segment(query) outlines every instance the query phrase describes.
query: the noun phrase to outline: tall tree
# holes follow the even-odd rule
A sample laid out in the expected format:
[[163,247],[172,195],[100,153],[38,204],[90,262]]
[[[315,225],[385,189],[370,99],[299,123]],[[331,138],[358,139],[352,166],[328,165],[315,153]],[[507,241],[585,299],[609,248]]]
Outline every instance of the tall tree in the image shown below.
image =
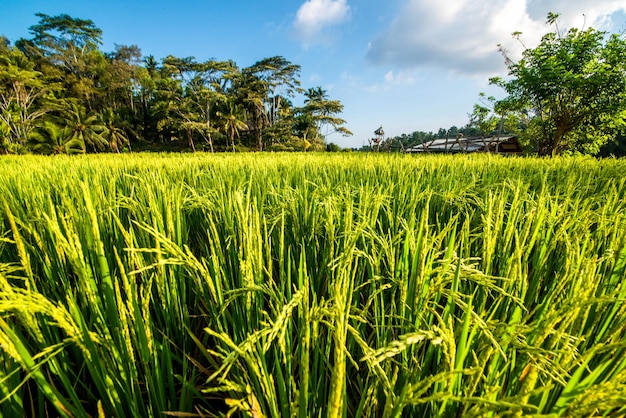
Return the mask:
[[217,130],[214,119],[215,105],[225,99],[225,85],[228,79],[227,75],[236,70],[234,63],[230,61],[225,62],[212,60],[202,63],[197,63],[193,57],[181,58],[170,56],[163,59],[163,71],[168,81],[164,81],[161,85],[167,88],[161,90],[162,98],[168,101],[160,107],[166,107],[168,113],[183,128],[190,147],[195,150],[194,135],[198,135],[208,143],[211,151],[214,151],[213,135]]
[[218,110],[216,114],[220,121],[220,125],[229,139],[233,152],[236,150],[235,143],[235,137],[239,137],[240,132],[248,127],[244,120],[244,115],[243,108],[239,105],[231,98],[225,100],[220,110]]
[[581,30],[573,28],[564,33],[559,30],[557,23],[558,15],[550,13],[547,21],[556,29],[543,36],[537,48],[526,48],[521,59],[515,63],[504,51],[511,79],[492,78],[491,82],[502,87],[509,95],[498,104],[504,109],[528,112],[531,119],[529,130],[536,139],[533,146],[540,155],[555,155],[566,151],[595,152],[615,132],[624,128],[626,112],[626,41],[617,34],[610,35],[592,28]]
[[274,56],[257,62],[252,67],[253,72],[262,80],[267,83],[267,96],[265,97],[268,122],[270,126],[274,125],[278,120],[279,116],[279,112],[286,98],[294,97],[295,94],[301,91],[299,76],[301,68],[299,65],[293,64],[281,56]]
[[124,129],[121,128],[117,117],[111,108],[106,110],[103,115],[103,125],[105,129],[103,131],[103,137],[107,140],[109,148],[112,152],[118,153],[125,147],[130,147],[130,141],[127,134]]
[[156,111],[155,107],[157,86],[159,84],[160,74],[158,70],[159,65],[156,59],[151,54],[143,58],[142,65],[138,66],[136,70],[137,84],[137,99],[140,105],[140,109],[137,113],[137,122],[134,129],[141,134],[144,140],[154,140],[160,136],[157,127],[158,120],[156,116]]
[[106,54],[108,61],[108,68],[102,79],[106,97],[105,107],[117,110],[124,107],[128,108],[129,113],[134,115],[135,111],[135,97],[139,90],[139,82],[138,77],[139,65],[141,58],[141,51],[137,45],[115,45],[115,49],[113,52]]
[[263,149],[263,130],[269,123],[266,116],[264,99],[266,95],[267,86],[265,82],[254,75],[249,69],[245,68],[233,79],[235,84],[235,88],[237,99],[242,105],[246,111],[246,122],[252,135],[254,141],[251,145],[256,147],[259,151]]
[[59,87],[53,83],[48,83],[43,79],[42,74],[34,69],[34,65],[18,48],[11,47],[0,53],[0,120],[7,131],[5,142],[25,144],[31,132],[35,127],[41,117],[52,110],[51,103],[56,100],[52,93]]
[[28,28],[33,37],[32,41],[40,50],[43,55],[47,57],[54,63],[65,67],[69,72],[78,73],[82,70],[81,57],[89,51],[96,50],[101,43],[102,31],[94,25],[93,21],[73,18],[66,14],[51,16],[41,13],[35,15],[40,18],[39,23]]
[[330,100],[325,90],[319,87],[309,88],[305,93],[304,107],[301,109],[301,113],[309,115],[311,122],[315,124],[316,128],[314,141],[325,143],[328,136],[334,133],[340,133],[344,136],[349,136],[353,134],[343,126],[347,121],[336,116],[343,111],[343,104],[338,100]]
[[65,85],[66,96],[73,96],[80,99],[87,108],[93,110],[98,85],[97,80],[106,70],[106,60],[104,54],[98,49],[101,44],[102,31],[91,20],[74,18],[66,14],[51,16],[41,13],[36,13],[40,20],[38,24],[32,26],[28,29],[33,36],[30,40],[21,39],[16,42],[17,46],[38,64],[38,69],[51,78]]
[[248,119],[247,123],[253,136],[257,150],[263,150],[263,132],[265,128],[272,126],[279,120],[281,105],[286,98],[293,97],[295,93],[300,91],[299,82],[300,66],[293,64],[281,56],[276,56],[261,60],[249,67],[244,68],[234,80],[234,86],[238,99],[247,111]]

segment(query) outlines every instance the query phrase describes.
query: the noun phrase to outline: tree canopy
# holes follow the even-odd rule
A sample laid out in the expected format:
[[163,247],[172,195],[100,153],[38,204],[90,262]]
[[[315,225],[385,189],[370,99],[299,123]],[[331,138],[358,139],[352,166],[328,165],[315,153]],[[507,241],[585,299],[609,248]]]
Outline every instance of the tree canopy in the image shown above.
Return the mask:
[[[618,34],[608,34],[593,28],[560,30],[557,23],[558,15],[550,13],[547,20],[555,29],[543,36],[538,46],[524,49],[521,60],[513,61],[505,50],[501,49],[504,54],[509,71],[509,79],[492,78],[490,82],[503,88],[509,96],[495,103],[501,111],[516,112],[525,123],[525,134],[531,147],[540,155],[552,155],[568,152],[597,153],[602,145],[622,131],[626,124],[626,39]],[[513,33],[519,39],[521,33]]]
[[168,149],[173,144],[177,144],[175,149],[222,151],[275,149],[286,150],[324,149],[328,127],[347,136],[345,121],[337,116],[344,108],[339,101],[326,98],[297,107],[293,100],[305,101],[304,89],[300,86],[300,67],[281,56],[263,58],[249,67],[240,68],[233,60],[198,60],[194,57],[178,57],[171,55],[159,60],[150,55],[144,57],[138,45],[115,45],[115,51],[102,52],[102,31],[91,20],[75,18],[65,14],[54,16],[38,13],[39,22],[28,29],[32,38],[17,40],[13,46],[6,37],[0,35],[0,153],[28,152],[55,153],[100,152],[118,152],[133,149]]
[[473,108],[466,126],[459,128],[453,126],[448,129],[441,128],[437,133],[418,131],[386,139],[379,147],[384,150],[401,150],[437,138],[450,138],[460,134],[466,137],[508,135],[516,135],[528,151],[541,155],[554,155],[566,153],[580,153],[601,156],[626,155],[625,137],[626,131],[626,40],[623,34],[610,34],[593,28],[560,30],[558,23],[558,15],[551,12],[548,16],[548,23],[553,29],[542,37],[538,45],[533,48],[525,47],[519,32],[512,34],[524,47],[521,58],[516,62],[504,48],[500,47],[508,68],[508,77],[492,77],[489,82],[504,89],[507,96],[499,100],[481,93],[479,102]]

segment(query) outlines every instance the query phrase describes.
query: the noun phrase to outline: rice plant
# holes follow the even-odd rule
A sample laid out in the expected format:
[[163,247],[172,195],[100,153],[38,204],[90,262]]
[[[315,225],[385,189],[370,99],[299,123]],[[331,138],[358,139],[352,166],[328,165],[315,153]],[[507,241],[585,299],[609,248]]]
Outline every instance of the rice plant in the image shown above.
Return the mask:
[[381,417],[626,416],[626,170],[626,161],[578,158],[530,159],[489,156],[424,156],[353,154],[137,155],[106,156],[4,157],[0,162],[0,410],[3,416],[126,416]]

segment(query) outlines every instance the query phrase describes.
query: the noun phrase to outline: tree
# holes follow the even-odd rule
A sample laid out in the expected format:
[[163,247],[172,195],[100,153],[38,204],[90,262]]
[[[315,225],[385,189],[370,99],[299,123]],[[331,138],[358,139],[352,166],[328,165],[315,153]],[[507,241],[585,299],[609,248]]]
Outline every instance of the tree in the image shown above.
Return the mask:
[[281,56],[276,56],[261,60],[249,67],[245,68],[233,78],[233,89],[236,96],[247,112],[247,124],[252,134],[258,150],[262,150],[264,145],[263,138],[264,129],[274,126],[280,119],[281,110],[285,103],[286,98],[293,97],[295,93],[300,91],[300,82],[298,78],[300,71],[300,66],[291,63]]
[[[314,123],[316,127],[314,139],[318,142],[326,142],[326,138],[333,133],[340,133],[344,136],[349,136],[353,134],[343,126],[347,121],[335,116],[343,111],[343,104],[337,100],[329,100],[327,92],[320,87],[315,88],[309,88],[305,93],[306,98],[304,102],[305,106],[300,110],[304,114],[309,115],[309,118],[302,118],[302,122],[308,121]],[[322,135],[322,141],[320,141],[320,135]]]
[[317,137],[318,131],[317,126],[313,117],[310,113],[306,113],[301,108],[295,119],[295,123],[294,128],[297,135],[305,141],[311,142],[307,140]]
[[163,61],[162,75],[157,86],[157,102],[156,106],[164,115],[160,127],[170,126],[168,127],[181,126],[187,138],[190,147],[195,151],[194,135],[200,135],[209,145],[212,153],[214,149],[212,134],[217,132],[214,119],[216,104],[226,99],[225,89],[232,72],[236,72],[236,65],[231,61],[218,61],[212,60],[202,63],[197,63],[193,57],[179,58],[168,56]]
[[25,143],[29,137],[30,132],[36,125],[39,119],[51,110],[50,103],[55,99],[52,93],[56,88],[55,84],[44,81],[41,73],[34,69],[34,64],[20,51],[16,48],[9,48],[0,53],[0,121],[7,131],[5,142],[10,143]]
[[474,105],[473,112],[469,115],[470,120],[467,126],[458,133],[462,133],[466,136],[472,136],[479,135],[483,137],[490,136],[499,136],[505,134],[517,133],[521,123],[521,119],[515,112],[505,111],[493,96],[487,97],[484,93],[480,93],[480,102]]
[[0,35],[0,53],[2,53],[8,50],[10,46],[10,42],[9,40],[6,36],[2,35]]
[[248,127],[243,118],[243,110],[241,106],[236,104],[233,99],[227,99],[223,105],[221,110],[217,110],[217,115],[220,120],[221,126],[231,143],[233,152],[235,152],[235,137],[239,137],[240,131]]
[[[510,79],[492,78],[491,83],[503,87],[509,96],[497,103],[504,110],[524,112],[529,116],[528,132],[534,135],[532,144],[539,155],[554,155],[568,151],[595,153],[608,138],[624,128],[626,112],[626,40],[615,34],[610,35],[592,28],[581,30],[573,28],[564,33],[559,30],[557,23],[558,15],[550,13],[547,20],[555,29],[543,36],[537,48],[525,48],[521,59],[515,63],[501,47],[509,69]],[[513,34],[519,39],[520,33]]]
[[246,122],[254,140],[256,147],[260,152],[263,148],[263,130],[269,123],[266,116],[264,99],[266,96],[267,84],[253,73],[249,68],[245,68],[233,78],[235,94],[239,103],[241,103],[246,112]]
[[114,52],[106,54],[108,62],[107,69],[102,78],[103,89],[106,95],[106,100],[105,107],[117,110],[126,106],[131,114],[135,114],[135,94],[140,88],[138,77],[138,71],[141,58],[141,51],[138,46],[134,45],[129,46],[116,44]]
[[157,106],[159,93],[158,88],[161,84],[162,75],[157,61],[151,54],[143,59],[143,66],[137,67],[137,75],[138,89],[137,94],[141,109],[138,118],[136,130],[140,132],[144,140],[154,141],[158,138],[162,143],[165,139],[159,129],[159,114],[162,109]]
[[44,154],[76,154],[84,152],[84,145],[82,141],[74,135],[70,127],[60,127],[51,121],[43,121],[42,126],[38,127],[30,133],[29,137],[31,141],[33,151]]
[[79,74],[82,70],[81,57],[89,51],[96,50],[101,43],[102,31],[94,25],[93,21],[73,18],[66,14],[51,16],[41,13],[35,15],[41,19],[37,25],[30,26],[29,30],[35,37],[31,40],[40,50],[42,54],[50,59],[52,63],[63,66],[70,72]]
[[79,98],[89,110],[94,110],[95,97],[98,93],[99,78],[107,72],[105,56],[98,48],[101,43],[102,31],[94,25],[93,21],[89,20],[73,18],[66,14],[51,16],[41,13],[36,13],[40,20],[38,24],[32,26],[28,29],[33,36],[31,40],[19,39],[15,45],[38,65],[37,69],[56,81],[63,83],[67,97]]
[[75,103],[70,103],[68,107],[62,111],[67,124],[71,130],[74,138],[82,143],[85,151],[88,147],[95,151],[103,151],[110,145],[105,136],[107,127],[105,127],[94,113],[88,113],[84,107]]
[[338,145],[332,142],[331,142],[326,145],[326,151],[329,152],[338,152],[342,151],[342,148]]
[[119,153],[121,149],[126,146],[130,147],[130,141],[125,131],[119,127],[117,119],[112,109],[107,109],[104,113],[103,119],[104,123],[103,137],[107,140],[109,147],[112,152]]
[[283,57],[279,56],[275,56],[258,61],[253,67],[256,75],[266,82],[268,87],[266,101],[267,105],[267,118],[270,127],[278,122],[281,108],[284,103],[286,98],[293,97],[296,93],[301,91],[298,77],[300,73],[301,67],[290,62]]

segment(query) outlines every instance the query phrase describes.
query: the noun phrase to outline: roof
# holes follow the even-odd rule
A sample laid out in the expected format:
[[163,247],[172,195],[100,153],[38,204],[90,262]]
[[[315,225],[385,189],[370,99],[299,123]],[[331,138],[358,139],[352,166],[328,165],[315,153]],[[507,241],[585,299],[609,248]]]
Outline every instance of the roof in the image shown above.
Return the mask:
[[444,152],[455,153],[464,152],[462,153],[475,152],[491,152],[503,154],[516,153],[521,153],[522,149],[515,136],[502,137],[452,138],[436,139],[407,149],[405,152],[432,152],[439,153]]

